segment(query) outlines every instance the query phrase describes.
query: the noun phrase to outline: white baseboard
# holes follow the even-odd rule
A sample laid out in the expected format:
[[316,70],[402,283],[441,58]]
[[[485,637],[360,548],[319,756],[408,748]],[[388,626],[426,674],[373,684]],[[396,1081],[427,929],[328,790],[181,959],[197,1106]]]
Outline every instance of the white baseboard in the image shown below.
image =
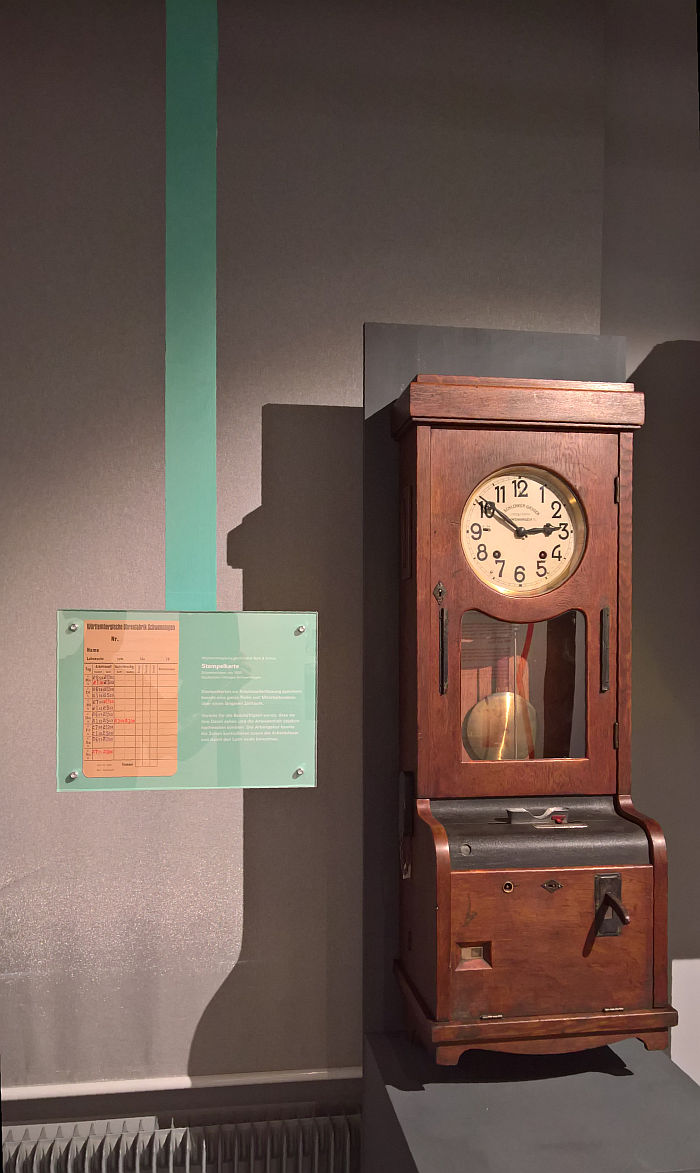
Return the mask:
[[112,1080],[57,1084],[2,1087],[2,1100],[7,1101],[99,1095],[116,1095],[184,1089],[207,1088],[269,1084],[359,1079],[362,1075],[362,1067],[258,1072],[211,1076],[177,1076],[124,1080]]
[[700,1084],[700,959],[682,959],[672,961],[672,1002],[679,1015],[679,1024],[671,1030],[671,1059],[697,1083]]

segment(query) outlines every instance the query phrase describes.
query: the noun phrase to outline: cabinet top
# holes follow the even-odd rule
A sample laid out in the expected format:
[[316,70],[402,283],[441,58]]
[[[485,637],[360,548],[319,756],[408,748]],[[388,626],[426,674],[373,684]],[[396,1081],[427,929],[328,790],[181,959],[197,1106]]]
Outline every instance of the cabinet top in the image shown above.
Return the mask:
[[394,404],[392,415],[392,432],[396,437],[412,424],[459,425],[468,424],[518,427],[569,428],[624,430],[640,427],[644,421],[644,396],[630,383],[613,383],[418,374]]

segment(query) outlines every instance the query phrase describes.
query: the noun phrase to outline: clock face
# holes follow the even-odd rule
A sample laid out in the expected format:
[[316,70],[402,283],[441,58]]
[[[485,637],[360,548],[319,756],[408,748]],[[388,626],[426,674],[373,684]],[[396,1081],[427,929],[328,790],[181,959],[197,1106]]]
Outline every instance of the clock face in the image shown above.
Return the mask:
[[586,523],[582,507],[572,489],[558,477],[544,469],[525,465],[517,465],[498,470],[479,484],[465,504],[461,520],[461,542],[466,559],[473,571],[484,584],[504,594],[527,596],[542,594],[560,585],[572,575],[581,560],[586,540]]

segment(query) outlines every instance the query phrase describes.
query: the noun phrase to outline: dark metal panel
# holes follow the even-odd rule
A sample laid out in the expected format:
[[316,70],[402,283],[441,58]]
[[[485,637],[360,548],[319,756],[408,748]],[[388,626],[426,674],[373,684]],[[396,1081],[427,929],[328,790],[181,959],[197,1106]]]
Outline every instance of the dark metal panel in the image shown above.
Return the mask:
[[[505,799],[434,800],[431,804],[431,812],[444,826],[448,835],[452,871],[499,869],[590,866],[605,868],[650,863],[647,839],[643,829],[615,812],[612,796],[587,796],[565,797],[550,796]],[[552,808],[557,808],[550,817],[545,814]]]

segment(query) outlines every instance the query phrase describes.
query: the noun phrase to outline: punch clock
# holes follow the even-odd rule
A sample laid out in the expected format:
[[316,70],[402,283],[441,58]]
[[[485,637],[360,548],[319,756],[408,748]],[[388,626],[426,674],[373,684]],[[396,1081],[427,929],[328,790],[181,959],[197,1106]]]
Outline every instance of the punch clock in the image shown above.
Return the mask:
[[472,1047],[533,1053],[580,1050],[635,1035],[650,1048],[664,1047],[677,1016],[667,999],[666,854],[662,830],[632,805],[630,751],[631,535],[632,437],[643,421],[643,397],[629,384],[596,384],[418,375],[394,406],[393,429],[400,446],[401,488],[400,682],[401,838],[401,947],[396,969],[410,1023],[439,1063],[452,1063]]

